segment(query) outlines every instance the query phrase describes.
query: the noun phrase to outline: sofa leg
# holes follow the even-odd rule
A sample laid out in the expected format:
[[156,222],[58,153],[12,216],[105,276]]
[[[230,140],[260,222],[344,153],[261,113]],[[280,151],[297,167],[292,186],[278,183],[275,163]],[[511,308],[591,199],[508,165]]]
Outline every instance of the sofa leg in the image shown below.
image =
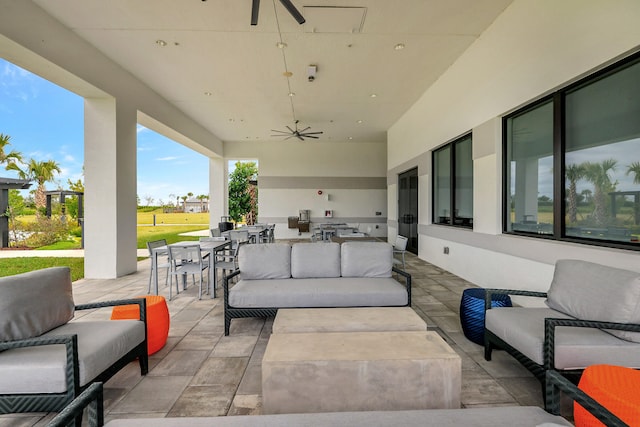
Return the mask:
[[491,361],[492,349],[493,349],[491,343],[487,341],[485,341],[484,350],[484,357],[486,361]]
[[230,331],[230,326],[231,318],[229,318],[225,316],[225,336],[228,336]]
[[147,374],[148,372],[148,356],[145,351],[144,355],[139,357],[139,362],[141,374],[143,376]]

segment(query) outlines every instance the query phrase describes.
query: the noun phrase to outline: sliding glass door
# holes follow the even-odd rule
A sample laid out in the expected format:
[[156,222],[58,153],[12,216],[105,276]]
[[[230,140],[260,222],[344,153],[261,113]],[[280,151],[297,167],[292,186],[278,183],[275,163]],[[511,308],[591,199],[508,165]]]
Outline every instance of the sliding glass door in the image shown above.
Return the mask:
[[399,175],[399,195],[398,218],[398,234],[408,238],[407,251],[418,254],[418,170],[415,168]]

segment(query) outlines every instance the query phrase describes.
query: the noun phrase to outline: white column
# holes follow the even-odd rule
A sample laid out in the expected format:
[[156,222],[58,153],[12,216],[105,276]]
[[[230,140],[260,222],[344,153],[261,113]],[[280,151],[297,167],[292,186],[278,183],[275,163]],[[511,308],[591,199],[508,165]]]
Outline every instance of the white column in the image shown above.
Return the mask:
[[224,158],[209,158],[209,185],[210,207],[210,228],[217,228],[221,216],[226,216],[228,211],[228,181],[226,164]]
[[118,102],[112,98],[85,99],[85,278],[114,278],[135,272],[137,268],[136,249],[137,234],[136,221],[136,109]]

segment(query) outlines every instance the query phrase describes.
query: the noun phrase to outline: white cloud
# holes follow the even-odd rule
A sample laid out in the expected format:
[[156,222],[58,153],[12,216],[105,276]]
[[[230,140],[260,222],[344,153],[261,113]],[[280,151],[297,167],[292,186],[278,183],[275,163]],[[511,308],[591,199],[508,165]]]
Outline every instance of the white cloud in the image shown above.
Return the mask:
[[171,161],[179,159],[181,157],[173,156],[169,156],[165,157],[157,158],[154,160],[159,161]]

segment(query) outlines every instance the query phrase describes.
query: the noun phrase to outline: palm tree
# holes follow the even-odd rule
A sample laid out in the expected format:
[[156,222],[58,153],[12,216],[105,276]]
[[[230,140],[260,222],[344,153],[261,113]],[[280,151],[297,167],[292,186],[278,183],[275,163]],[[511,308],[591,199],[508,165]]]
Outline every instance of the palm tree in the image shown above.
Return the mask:
[[633,183],[636,184],[640,184],[640,162],[632,162],[628,167],[626,172],[626,176],[632,173],[634,174],[634,178]]
[[41,215],[42,211],[46,206],[45,183],[53,181],[55,173],[60,173],[61,170],[57,162],[53,161],[53,160],[41,161],[30,159],[26,166],[25,170],[20,169],[15,163],[12,169],[17,171],[20,177],[23,179],[35,180],[38,185],[35,192],[35,203],[37,215]]
[[577,190],[576,186],[577,182],[584,177],[585,171],[584,165],[572,164],[567,166],[565,172],[566,178],[569,182],[567,215],[569,216],[569,223],[575,224],[577,221]]
[[585,171],[585,178],[591,182],[594,186],[594,208],[593,217],[596,225],[603,226],[607,224],[608,214],[606,207],[607,204],[606,193],[614,189],[615,184],[610,181],[609,172],[614,170],[618,162],[614,159],[608,159],[598,163],[594,163],[588,162],[584,163]]
[[6,164],[6,170],[16,169],[12,165],[16,165],[16,162],[21,162],[22,158],[21,153],[13,150],[6,153],[7,148],[10,144],[10,136],[0,133],[0,164]]
[[208,200],[208,195],[206,195],[202,194],[204,195],[199,195],[196,197],[199,201],[200,200],[201,205],[200,210],[201,208],[201,212],[205,212],[205,205],[204,201],[207,200]]
[[186,201],[188,198],[188,196],[181,196],[181,198],[183,202],[183,212],[186,213]]

